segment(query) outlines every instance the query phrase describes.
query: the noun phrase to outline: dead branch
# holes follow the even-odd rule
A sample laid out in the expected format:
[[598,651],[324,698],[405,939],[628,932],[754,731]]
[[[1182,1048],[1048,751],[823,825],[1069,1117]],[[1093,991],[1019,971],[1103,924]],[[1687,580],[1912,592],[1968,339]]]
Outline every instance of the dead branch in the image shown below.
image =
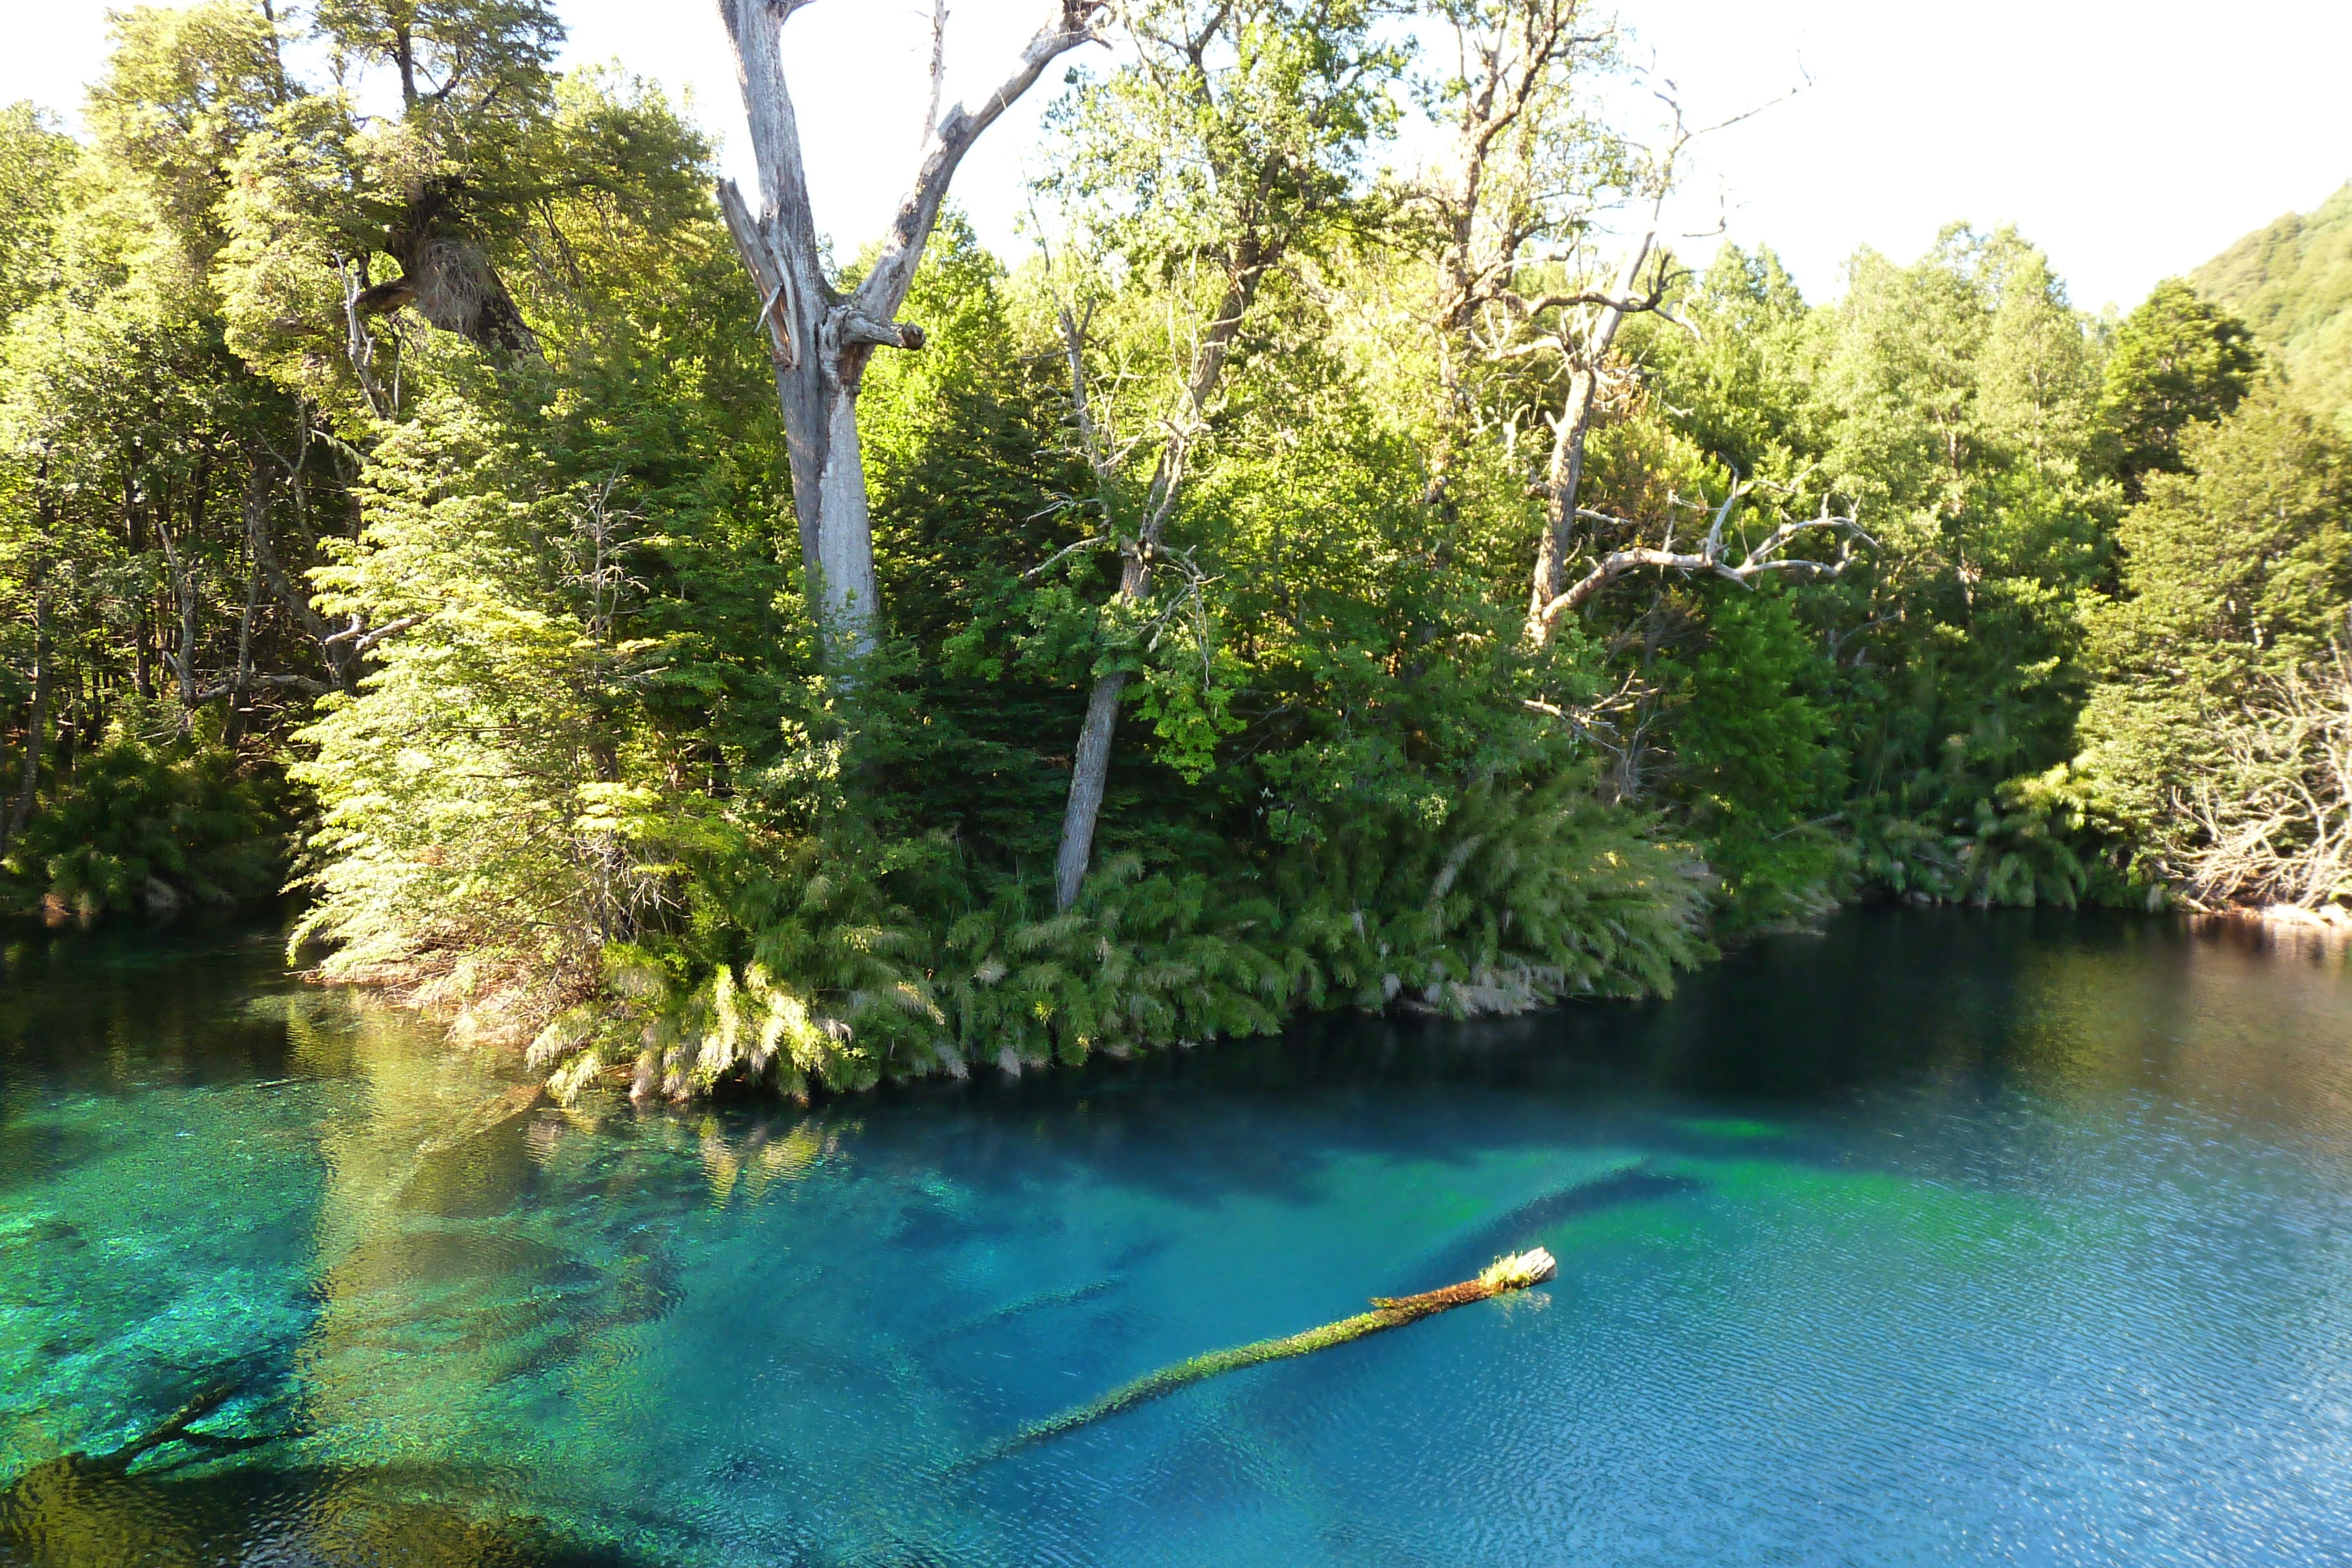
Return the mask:
[[2220,743],[2212,756],[2190,764],[2192,777],[2172,792],[2173,808],[2193,839],[2182,851],[2184,900],[2201,910],[2283,905],[2311,911],[2338,901],[2352,902],[2352,652],[2338,643],[2328,659],[2262,679],[2239,710],[2221,716],[2212,728]]
[[718,0],[736,63],[761,184],[758,214],[731,182],[720,181],[717,195],[734,248],[760,290],[759,328],[768,334],[789,450],[804,569],[829,662],[845,673],[872,650],[879,593],[856,430],[855,402],[874,349],[919,350],[928,339],[920,326],[896,321],[954,174],[972,144],[1064,52],[1101,37],[1097,25],[1108,0],[1056,0],[1055,15],[1030,39],[1003,83],[977,106],[935,110],[944,82],[944,3],[934,0],[931,90],[920,168],[891,222],[874,264],[846,298],[827,276],[814,222],[796,115],[783,69],[781,31],[806,0]]
[[931,26],[931,47],[929,98],[918,145],[926,145],[937,126],[945,75],[945,31],[948,14],[945,0],[934,0]]
[[[1839,576],[1852,562],[1857,544],[1876,545],[1852,513],[1835,513],[1825,497],[1819,516],[1781,523],[1735,560],[1726,541],[1727,525],[1735,510],[1759,485],[1753,479],[1736,481],[1713,515],[1709,529],[1696,551],[1682,552],[1667,547],[1631,547],[1609,552],[1579,581],[1536,609],[1546,633],[1559,616],[1580,609],[1602,589],[1622,576],[1647,568],[1711,574],[1751,589],[1761,577],[1778,573],[1798,581]],[[1827,562],[1782,554],[1795,540],[1812,532],[1831,532],[1840,537],[1837,557]],[[1578,517],[1629,530],[1634,525],[1612,515],[1579,508]]]

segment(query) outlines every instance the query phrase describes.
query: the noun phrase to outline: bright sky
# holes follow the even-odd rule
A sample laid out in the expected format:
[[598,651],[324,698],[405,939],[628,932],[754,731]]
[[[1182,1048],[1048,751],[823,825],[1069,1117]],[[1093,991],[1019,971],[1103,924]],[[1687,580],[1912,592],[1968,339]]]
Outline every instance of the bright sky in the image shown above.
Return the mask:
[[[1699,120],[1717,119],[1811,79],[1796,98],[1709,141],[1685,198],[1690,228],[1708,227],[1727,205],[1732,237],[1777,246],[1813,299],[1838,293],[1843,259],[1865,243],[1906,260],[1923,251],[1945,221],[2013,222],[2049,252],[2082,305],[2134,304],[2161,277],[2186,270],[2284,211],[2308,210],[2352,176],[2352,5],[2341,0],[1624,0],[1622,13]],[[822,0],[793,18],[785,39],[820,222],[849,253],[879,231],[910,174],[924,98],[929,12],[916,0]],[[748,188],[741,111],[716,7],[700,0],[561,0],[574,60],[611,59],[688,92]],[[101,0],[11,3],[10,47],[0,58],[0,103],[26,97],[70,115],[105,52]],[[968,159],[955,189],[987,240],[1013,260],[1024,163],[1033,159],[1051,76]],[[1055,0],[950,0],[949,99],[989,91]]]

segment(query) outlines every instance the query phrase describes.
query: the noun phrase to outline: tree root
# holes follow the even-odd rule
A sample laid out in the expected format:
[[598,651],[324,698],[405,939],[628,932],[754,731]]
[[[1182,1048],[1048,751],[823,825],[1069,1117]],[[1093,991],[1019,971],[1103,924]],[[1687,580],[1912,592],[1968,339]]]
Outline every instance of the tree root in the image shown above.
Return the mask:
[[1172,1364],[1118,1387],[1091,1402],[1034,1423],[963,1461],[959,1470],[992,1462],[1022,1449],[1164,1396],[1216,1375],[1265,1363],[1299,1356],[1404,1325],[1433,1314],[1527,1288],[1553,1277],[1557,1264],[1547,1249],[1540,1248],[1501,1258],[1473,1279],[1405,1298],[1372,1298],[1371,1310],[1296,1334],[1211,1352]]

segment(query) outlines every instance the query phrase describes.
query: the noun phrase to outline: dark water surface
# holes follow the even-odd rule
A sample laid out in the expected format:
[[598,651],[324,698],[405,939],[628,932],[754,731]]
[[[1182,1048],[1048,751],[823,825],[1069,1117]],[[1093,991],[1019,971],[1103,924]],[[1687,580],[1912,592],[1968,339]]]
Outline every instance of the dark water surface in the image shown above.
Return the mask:
[[[1738,954],[1663,1006],[1593,1006],[1481,1026],[1327,1020],[1289,1038],[1004,1083],[992,1076],[822,1108],[681,1115],[542,1109],[488,1127],[506,1069],[393,1014],[289,981],[266,936],[0,936],[0,1562],[87,1564],[1542,1564],[2352,1563],[2352,971],[2336,952],[2106,918],[1866,910]],[[1539,1243],[1561,1260],[1554,1284],[1305,1359],[1237,1373],[993,1464],[953,1467],[1004,1433],[1171,1360],[1326,1321]],[[116,1448],[219,1381],[240,1393],[181,1445],[112,1477],[58,1461]]]

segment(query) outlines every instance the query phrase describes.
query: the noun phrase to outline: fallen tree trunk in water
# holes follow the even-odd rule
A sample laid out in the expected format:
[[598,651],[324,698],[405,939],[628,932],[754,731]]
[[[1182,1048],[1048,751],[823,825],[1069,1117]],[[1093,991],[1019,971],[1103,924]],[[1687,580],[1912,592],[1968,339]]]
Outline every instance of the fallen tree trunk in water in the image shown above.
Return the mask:
[[1371,1299],[1371,1310],[1296,1334],[1192,1357],[1130,1382],[1089,1403],[1034,1423],[964,1461],[965,1467],[984,1464],[1223,1373],[1269,1362],[1296,1357],[1395,1328],[1447,1310],[1530,1287],[1553,1277],[1557,1264],[1548,1250],[1541,1247],[1498,1258],[1475,1278],[1443,1289],[1405,1297]]

